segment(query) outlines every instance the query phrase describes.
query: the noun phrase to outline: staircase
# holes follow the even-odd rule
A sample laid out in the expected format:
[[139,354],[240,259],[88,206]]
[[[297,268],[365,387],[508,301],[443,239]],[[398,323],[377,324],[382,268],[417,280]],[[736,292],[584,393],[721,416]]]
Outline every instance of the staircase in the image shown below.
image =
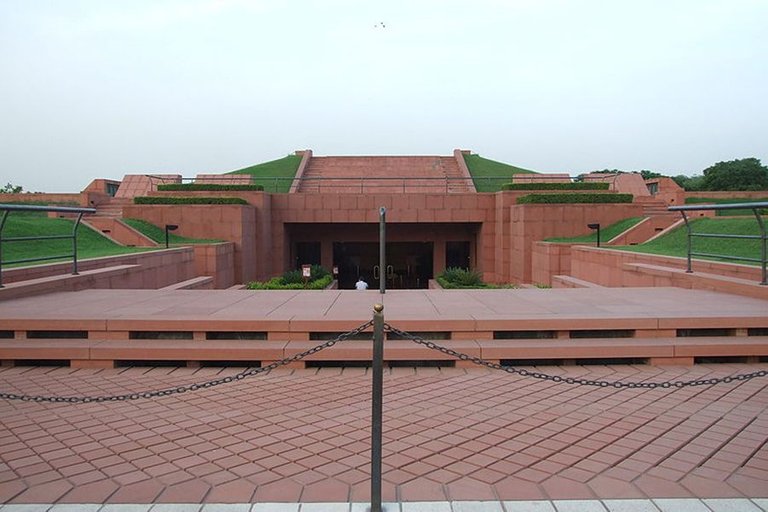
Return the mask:
[[420,157],[313,157],[310,161],[297,191],[304,193],[467,193],[474,191],[473,185],[464,178],[454,157],[422,156]]
[[643,207],[643,217],[669,217],[680,218],[680,214],[678,212],[668,211],[668,205],[663,201],[651,198],[637,198]]
[[123,198],[113,197],[107,202],[96,206],[96,212],[90,217],[120,218],[122,218],[122,210],[124,206],[133,204],[133,198]]

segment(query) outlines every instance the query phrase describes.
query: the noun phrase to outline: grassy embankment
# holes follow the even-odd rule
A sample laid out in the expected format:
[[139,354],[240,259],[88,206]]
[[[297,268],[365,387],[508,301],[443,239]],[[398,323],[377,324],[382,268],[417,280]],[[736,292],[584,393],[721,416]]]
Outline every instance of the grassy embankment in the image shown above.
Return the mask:
[[[3,238],[39,236],[71,235],[74,223],[71,219],[51,218],[37,214],[22,214],[13,211],[8,217],[6,225],[3,231]],[[2,256],[3,261],[64,255],[72,253],[72,239],[57,239],[55,240],[43,240],[8,242],[3,243]],[[117,244],[86,226],[81,225],[77,232],[78,259],[83,259],[146,251],[151,249],[147,248],[126,247]],[[23,264],[15,264],[7,266],[17,266],[33,264],[42,264],[54,262],[72,260],[71,257]]]
[[[693,252],[755,258],[760,258],[760,241],[755,239],[734,239],[708,238],[694,237],[692,242]],[[755,218],[704,218],[691,221],[694,233],[704,233],[738,235],[759,235],[759,227]],[[682,257],[687,257],[687,232],[684,226],[645,244],[629,246],[615,246],[611,248],[637,252]],[[714,257],[693,257],[710,260],[756,265],[759,263],[737,261]]]
[[300,155],[289,155],[283,158],[255,165],[226,173],[227,174],[250,174],[252,177],[252,184],[263,185],[265,192],[274,192],[285,193],[289,192],[291,184],[302,158]]
[[[164,229],[141,219],[124,219],[122,221],[154,241],[161,244],[165,244],[165,233]],[[211,243],[221,242],[221,240],[215,239],[197,239],[185,237],[169,232],[169,243],[176,245],[192,244]]]
[[[760,247],[759,240],[731,239],[693,237],[693,252],[742,257],[760,258]],[[660,255],[682,257],[687,257],[687,232],[684,225],[652,241],[643,244],[627,246],[610,246],[606,248]],[[759,227],[755,218],[704,218],[691,220],[694,233],[703,233],[737,235],[759,235]],[[642,218],[628,218],[601,230],[601,241],[607,241],[636,224]],[[552,238],[545,240],[551,242],[574,243],[596,243],[596,232],[588,235],[568,238]],[[757,263],[730,260],[726,258],[707,257],[712,260],[756,265]]]
[[478,192],[495,192],[499,191],[504,183],[508,183],[512,181],[512,177],[516,174],[538,174],[534,171],[528,170],[500,162],[484,158],[478,155],[466,155],[465,153],[464,158]]
[[[601,227],[601,242],[607,242],[640,222],[644,218],[640,217],[632,217],[620,221],[605,227]],[[596,230],[588,234],[575,237],[558,237],[544,240],[550,242],[569,243],[596,243],[597,237]]]

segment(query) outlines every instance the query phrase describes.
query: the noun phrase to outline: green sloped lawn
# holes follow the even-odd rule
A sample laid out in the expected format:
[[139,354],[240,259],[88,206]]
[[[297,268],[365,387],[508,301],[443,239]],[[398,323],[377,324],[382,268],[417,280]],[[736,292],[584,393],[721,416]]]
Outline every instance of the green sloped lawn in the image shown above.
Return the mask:
[[[693,252],[755,258],[760,258],[760,241],[755,239],[749,240],[693,237]],[[709,233],[737,235],[760,235],[759,228],[756,218],[705,218],[692,220],[692,228],[694,233]],[[614,246],[610,248],[636,252],[683,257],[687,257],[687,232],[684,226],[645,244],[630,246]],[[711,257],[712,260],[756,265],[759,263],[737,261],[721,258]]]
[[[42,217],[31,215],[21,216],[11,213],[8,218],[2,235],[4,239],[16,237],[65,235],[71,235],[74,221],[67,219]],[[6,261],[48,256],[71,254],[72,250],[72,239],[59,239],[52,240],[4,242],[2,246],[2,261]],[[78,259],[90,258],[145,251],[149,248],[126,247],[115,243],[82,224],[78,229],[77,241],[78,245]],[[50,263],[54,261],[66,260],[72,258],[63,258],[55,260],[49,260],[33,263],[39,264]],[[8,266],[28,265],[32,263],[21,263]]]
[[[620,221],[605,227],[601,227],[601,242],[607,242],[635,225],[641,221],[644,217],[632,217]],[[549,242],[572,243],[596,243],[597,237],[596,230],[591,233],[576,237],[563,237],[551,238],[544,240]]]
[[536,174],[536,172],[489,159],[484,158],[478,155],[469,154],[465,154],[464,158],[478,192],[496,192],[500,190],[502,184],[511,182],[512,178],[515,174]]
[[254,184],[262,185],[267,192],[274,192],[285,193],[289,192],[291,184],[301,161],[302,157],[298,155],[289,155],[283,158],[255,165],[226,173],[227,174],[249,174],[253,177],[251,182]]
[[[143,234],[154,241],[161,244],[165,243],[165,229],[140,219],[121,219],[125,223]],[[170,232],[169,235],[169,244],[191,244],[212,243],[221,242],[221,240],[215,239],[199,239],[183,237]]]

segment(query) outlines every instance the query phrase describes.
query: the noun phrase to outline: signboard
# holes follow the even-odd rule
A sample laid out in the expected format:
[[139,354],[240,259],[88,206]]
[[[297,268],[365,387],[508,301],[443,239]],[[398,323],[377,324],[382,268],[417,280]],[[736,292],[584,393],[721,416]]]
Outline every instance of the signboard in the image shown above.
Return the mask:
[[302,265],[302,276],[305,278],[310,278],[311,276],[311,265],[305,264],[306,265]]

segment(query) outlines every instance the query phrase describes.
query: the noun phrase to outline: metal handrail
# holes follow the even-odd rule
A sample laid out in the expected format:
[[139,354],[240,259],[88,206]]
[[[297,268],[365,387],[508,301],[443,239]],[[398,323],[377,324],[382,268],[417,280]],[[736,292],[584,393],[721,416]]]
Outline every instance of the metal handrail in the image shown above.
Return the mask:
[[[81,222],[82,216],[86,213],[94,213],[97,211],[93,208],[84,208],[49,206],[26,205],[12,204],[0,204],[0,209],[3,213],[0,219],[0,288],[4,287],[2,280],[2,268],[3,264],[7,264],[26,263],[66,258],[72,258],[73,262],[73,275],[78,275],[77,244],[77,231]],[[67,213],[77,214],[77,218],[74,224],[71,235],[56,235],[15,237],[3,238],[2,234],[5,227],[8,216],[11,211],[31,211],[44,212]],[[68,254],[19,259],[15,260],[2,260],[2,244],[9,242],[21,242],[39,240],[53,240],[56,239],[72,239],[72,253]]]
[[[277,190],[278,183],[289,182],[289,186],[295,183],[309,183],[318,185],[314,191],[319,193],[324,184],[329,188],[333,188],[332,182],[346,182],[337,186],[349,187],[347,183],[359,185],[361,193],[366,188],[391,188],[394,183],[401,183],[401,191],[406,191],[409,184],[422,181],[433,182],[445,182],[445,192],[450,192],[449,184],[457,182],[462,183],[471,183],[475,185],[483,182],[487,184],[500,181],[512,182],[513,178],[509,176],[480,176],[476,177],[450,176],[425,177],[401,176],[365,176],[355,177],[313,176],[291,177],[269,176],[251,176],[251,181],[273,182],[273,191]],[[163,184],[168,183],[193,183],[197,181],[198,177],[173,177],[151,175],[147,174],[146,176],[152,180],[156,180]],[[201,181],[208,182],[230,182],[233,175],[210,176],[206,175]],[[526,179],[539,180],[547,180],[552,178],[547,175],[536,175],[530,176],[526,174]],[[378,181],[386,183],[374,183]]]
[[[768,209],[768,202],[754,202],[748,203],[713,204],[677,206],[668,207],[668,211],[680,211],[687,230],[687,266],[686,273],[692,273],[692,256],[711,257],[740,261],[747,261],[760,263],[762,271],[761,285],[768,285],[768,235],[766,231],[766,224],[761,215],[761,209]],[[761,235],[743,235],[708,233],[693,233],[686,211],[719,210],[736,210],[738,209],[751,210],[756,218]],[[734,239],[756,239],[761,241],[761,258],[754,258],[729,255],[692,252],[692,237]]]

